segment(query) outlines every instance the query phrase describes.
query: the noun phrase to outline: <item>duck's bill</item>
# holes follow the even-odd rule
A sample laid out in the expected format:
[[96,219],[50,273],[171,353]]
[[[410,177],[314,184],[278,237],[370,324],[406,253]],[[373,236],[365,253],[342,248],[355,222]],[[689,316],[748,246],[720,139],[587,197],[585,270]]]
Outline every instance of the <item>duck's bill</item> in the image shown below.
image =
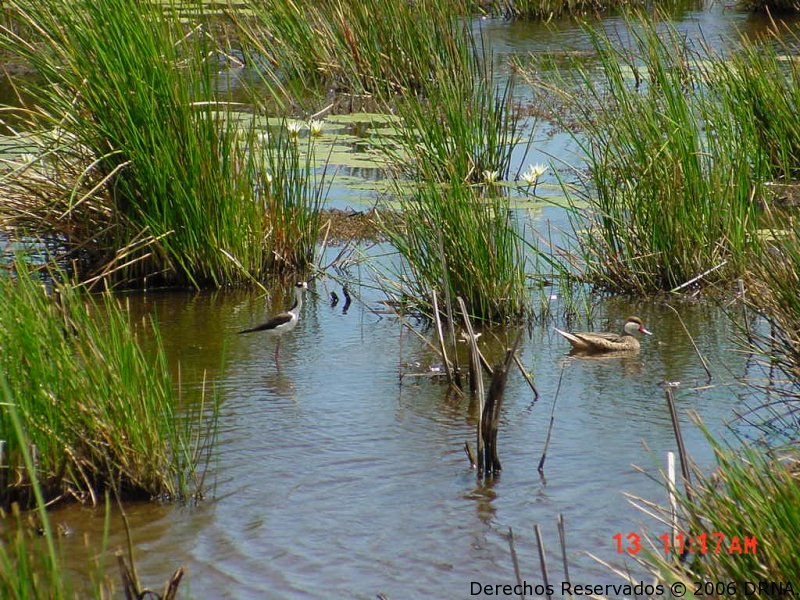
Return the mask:
[[640,333],[648,335],[653,335],[652,332],[649,331],[643,327],[640,327],[639,332],[640,330]]

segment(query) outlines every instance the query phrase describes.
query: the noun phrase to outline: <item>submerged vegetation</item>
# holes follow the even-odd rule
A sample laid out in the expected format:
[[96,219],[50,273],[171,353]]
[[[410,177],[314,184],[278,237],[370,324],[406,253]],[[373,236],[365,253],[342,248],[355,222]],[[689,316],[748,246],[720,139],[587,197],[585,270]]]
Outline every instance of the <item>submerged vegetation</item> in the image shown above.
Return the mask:
[[[0,370],[16,403],[15,410],[35,456],[35,475],[47,500],[72,498],[97,502],[99,490],[114,490],[122,496],[168,499],[187,499],[202,492],[203,465],[213,439],[213,428],[204,432],[204,406],[180,406],[180,398],[168,373],[163,350],[147,357],[135,342],[125,311],[110,297],[93,300],[70,286],[55,284],[51,292],[23,268],[14,279],[0,277]],[[5,409],[0,414],[0,440],[4,440],[3,456],[5,481],[0,489],[0,503],[18,502],[24,506],[32,502],[32,484],[23,463],[25,449],[16,442],[11,413]]]

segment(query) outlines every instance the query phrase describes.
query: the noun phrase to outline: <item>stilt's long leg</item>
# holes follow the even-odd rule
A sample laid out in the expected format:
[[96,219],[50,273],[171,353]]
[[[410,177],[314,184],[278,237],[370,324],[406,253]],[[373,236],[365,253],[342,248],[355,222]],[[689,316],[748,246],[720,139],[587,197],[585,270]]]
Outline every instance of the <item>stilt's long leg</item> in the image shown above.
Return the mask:
[[280,368],[279,359],[279,355],[280,343],[281,339],[279,336],[277,339],[275,353],[275,363],[277,368]]

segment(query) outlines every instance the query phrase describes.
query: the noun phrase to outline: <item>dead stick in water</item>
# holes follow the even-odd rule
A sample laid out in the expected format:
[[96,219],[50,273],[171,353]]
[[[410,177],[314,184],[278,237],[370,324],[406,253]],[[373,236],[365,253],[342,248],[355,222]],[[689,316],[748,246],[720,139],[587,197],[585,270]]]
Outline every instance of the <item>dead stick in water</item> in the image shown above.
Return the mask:
[[679,313],[675,308],[668,304],[666,306],[673,311],[676,315],[691,343],[694,349],[696,354],[700,360],[703,367],[707,375],[709,381],[713,378],[710,370],[706,361],[700,352],[694,340],[684,322]]
[[515,544],[513,529],[509,526],[508,537],[513,566],[516,580],[520,590],[519,597],[523,600],[525,596],[522,578],[517,554]]
[[679,531],[678,510],[678,505],[676,493],[677,492],[675,470],[675,454],[672,452],[667,452],[667,458],[668,468],[667,472],[668,484],[668,496],[670,507],[670,519],[672,534],[672,538],[671,542],[674,548]]
[[460,371],[456,347],[455,325],[454,320],[450,290],[450,285],[446,257],[444,251],[444,246],[442,233],[440,229],[438,239],[439,251],[442,264],[443,279],[442,283],[445,300],[445,307],[448,320],[451,342],[454,354],[453,360],[454,370],[454,375],[457,383],[460,385]]
[[478,414],[476,440],[477,448],[477,462],[473,461],[473,457],[470,456],[471,462],[477,466],[479,473],[483,471],[484,467],[484,444],[482,426],[484,405],[483,384],[482,374],[478,360],[479,353],[475,336],[464,301],[461,297],[457,297],[457,301],[459,305],[468,335],[468,343],[470,344],[471,366],[475,379],[477,393],[478,407]]
[[537,544],[540,560],[540,564],[547,597],[550,600],[552,596],[549,591],[550,587],[545,555],[545,551],[540,529],[539,525],[537,523],[534,527],[537,540]]
[[477,461],[471,448],[468,441],[465,441],[464,448],[466,454],[470,463],[471,469],[476,469],[478,465]]
[[563,378],[565,367],[565,365],[562,365],[562,369],[560,374],[556,392],[551,410],[551,416],[543,452],[538,465],[538,470],[541,475],[543,472],[543,468],[549,445],[554,424],[554,415],[556,404]]
[[441,355],[447,372],[448,381],[452,387],[457,387],[454,379],[452,367],[447,355],[444,338],[441,320],[439,312],[437,296],[436,291],[432,289],[431,293],[434,317]]
[[481,358],[483,358],[477,345],[477,338],[468,315],[464,301],[461,297],[457,297],[457,299],[467,333],[467,343],[469,344],[471,364],[470,365],[470,378],[475,384],[475,391],[479,398],[483,398],[483,384],[481,366]]
[[667,387],[665,390],[669,410],[674,432],[676,439],[683,478],[687,502],[692,503],[691,479],[687,455],[681,431],[678,417],[671,388]]
[[484,469],[486,474],[498,474],[502,469],[497,450],[497,439],[501,409],[508,375],[512,361],[522,338],[521,332],[516,338],[513,345],[506,353],[505,361],[495,369],[487,396],[482,415],[482,428],[484,444]]
[[558,529],[562,554],[563,565],[566,583],[570,582],[566,547],[565,524],[563,513],[559,513],[558,522]]
[[521,373],[531,389],[534,394],[534,402],[538,401],[539,397],[538,391],[533,382],[528,374],[525,370],[518,356],[514,355],[514,360]]

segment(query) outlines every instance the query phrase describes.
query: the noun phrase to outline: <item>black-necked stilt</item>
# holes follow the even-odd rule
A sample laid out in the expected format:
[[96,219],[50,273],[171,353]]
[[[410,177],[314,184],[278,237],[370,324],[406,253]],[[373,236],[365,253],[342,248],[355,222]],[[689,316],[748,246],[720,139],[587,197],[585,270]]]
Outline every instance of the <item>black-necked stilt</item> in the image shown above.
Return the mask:
[[272,317],[266,322],[258,326],[238,332],[240,334],[263,331],[273,336],[277,336],[275,355],[275,359],[276,367],[280,368],[279,361],[279,352],[281,336],[287,332],[295,328],[299,320],[300,312],[303,305],[303,294],[308,288],[307,282],[299,282],[295,284],[295,300],[289,311],[280,313]]

